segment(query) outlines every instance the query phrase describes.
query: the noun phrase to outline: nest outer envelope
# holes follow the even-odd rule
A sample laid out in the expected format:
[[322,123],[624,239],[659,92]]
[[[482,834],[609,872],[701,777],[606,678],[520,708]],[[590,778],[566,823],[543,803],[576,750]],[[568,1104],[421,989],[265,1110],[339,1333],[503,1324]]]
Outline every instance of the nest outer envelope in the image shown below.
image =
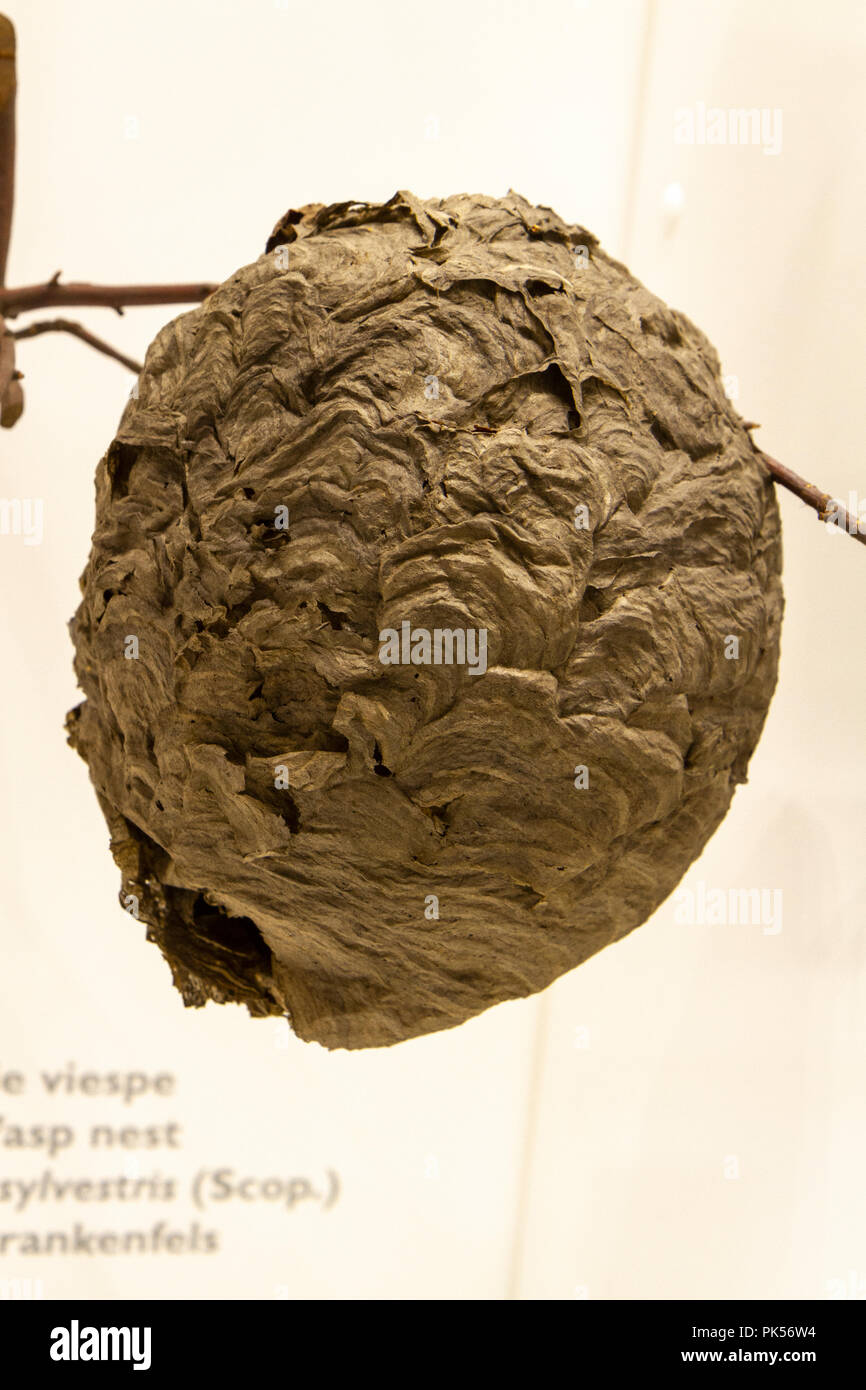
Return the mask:
[[[457,1024],[497,1002],[530,994],[640,925],[670,893],[724,816],[759,736],[775,684],[782,608],[780,524],[772,483],[723,387],[716,352],[689,320],[651,294],[586,231],[515,195],[422,201],[403,191],[384,204],[345,203],[291,210],[275,228],[264,254],[159,333],[97,477],[96,528],[72,629],[84,702],[69,714],[70,739],[88,763],[123,875],[122,901],[149,924],[186,1003],[241,1001],[255,1014],[287,1014],[299,1037],[334,1047],[380,1046]],[[488,630],[488,670],[481,676],[455,665],[382,665],[379,631],[411,627]]]

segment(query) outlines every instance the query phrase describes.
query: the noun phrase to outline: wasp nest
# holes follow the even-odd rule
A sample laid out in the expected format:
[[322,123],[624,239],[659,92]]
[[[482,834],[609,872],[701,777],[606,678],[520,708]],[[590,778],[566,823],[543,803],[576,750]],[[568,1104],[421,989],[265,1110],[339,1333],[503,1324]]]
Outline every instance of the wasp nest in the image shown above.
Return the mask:
[[310,205],[281,219],[262,256],[160,332],[97,477],[96,527],[73,631],[84,702],[69,716],[70,739],[88,762],[123,877],[122,900],[163,950],[186,1004],[241,1001],[255,1014],[287,1014],[299,1036],[332,1047],[380,1046],[457,1024],[498,1002],[531,994],[642,923],[674,888],[725,814],[759,736],[776,678],[781,610],[779,519],[771,482],[722,386],[716,352],[690,321],[651,295],[586,232],[516,195],[422,201],[402,192],[384,204]]

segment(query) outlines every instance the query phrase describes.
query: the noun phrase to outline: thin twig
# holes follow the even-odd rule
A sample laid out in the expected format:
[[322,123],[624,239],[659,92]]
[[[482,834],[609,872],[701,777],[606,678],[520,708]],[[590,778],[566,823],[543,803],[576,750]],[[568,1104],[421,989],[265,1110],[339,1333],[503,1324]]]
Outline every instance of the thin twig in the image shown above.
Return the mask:
[[0,14],[0,286],[4,286],[11,230],[14,196],[16,78],[15,48],[16,44],[14,28],[8,18]]
[[142,364],[125,355],[104,340],[98,337],[76,322],[64,319],[43,320],[9,334],[15,341],[35,337],[53,331],[66,332],[78,338],[100,352],[120,363],[136,374],[142,372]]
[[826,523],[831,508],[841,520],[833,523],[843,530],[843,521],[845,532],[861,543],[866,544],[866,531],[861,531],[857,518],[852,517],[840,501],[809,482],[774,458],[759,450],[760,457],[764,460],[775,482],[786,488],[818,513],[819,520]]
[[55,307],[76,307],[93,306],[110,308],[121,314],[124,307],[199,302],[217,289],[215,284],[199,282],[174,284],[130,285],[97,285],[88,283],[70,282],[62,284],[56,276],[44,283],[16,288],[0,288],[0,313],[10,318],[28,310]]
[[[16,41],[14,27],[6,16],[0,15],[0,286],[4,285],[11,231],[14,196],[16,76]],[[6,334],[4,320],[0,315],[0,427],[12,427],[21,416],[24,406],[24,397],[15,363],[13,344]]]

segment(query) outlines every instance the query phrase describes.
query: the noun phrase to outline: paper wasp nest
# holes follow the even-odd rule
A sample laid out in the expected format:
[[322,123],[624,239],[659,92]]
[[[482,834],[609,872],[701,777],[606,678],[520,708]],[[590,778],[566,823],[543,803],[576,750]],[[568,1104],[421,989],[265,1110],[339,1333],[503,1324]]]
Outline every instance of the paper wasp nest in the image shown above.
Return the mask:
[[776,678],[781,610],[779,519],[771,482],[722,386],[716,352],[690,321],[651,295],[586,232],[516,195],[420,201],[402,192],[385,204],[314,205],[285,215],[262,256],[160,332],[97,477],[97,524],[73,631],[84,702],[69,716],[70,739],[88,762],[123,876],[122,902],[149,924],[187,1004],[241,1000],[254,1015],[287,1013],[298,1035],[334,1047],[379,1046],[457,1024],[499,1001],[529,995],[642,923],[674,888],[725,814],[759,736]]

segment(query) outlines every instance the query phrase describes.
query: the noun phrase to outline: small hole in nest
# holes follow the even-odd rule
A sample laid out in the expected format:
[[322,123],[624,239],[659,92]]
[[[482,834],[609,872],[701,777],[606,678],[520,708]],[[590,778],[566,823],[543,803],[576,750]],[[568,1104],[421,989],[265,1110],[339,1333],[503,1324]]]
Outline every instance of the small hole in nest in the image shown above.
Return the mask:
[[665,451],[675,451],[678,447],[671,433],[660,420],[655,419],[650,427],[652,435]]
[[374,766],[373,770],[376,775],[385,777],[389,777],[393,775],[390,769],[383,764],[381,750],[377,741],[374,745]]

